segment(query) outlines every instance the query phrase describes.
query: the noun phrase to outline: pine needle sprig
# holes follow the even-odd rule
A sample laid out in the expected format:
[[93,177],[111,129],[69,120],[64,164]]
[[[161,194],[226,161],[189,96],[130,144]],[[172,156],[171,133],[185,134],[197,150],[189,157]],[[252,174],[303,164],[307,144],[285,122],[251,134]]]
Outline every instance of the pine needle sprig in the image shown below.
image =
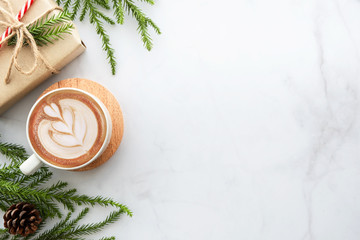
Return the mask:
[[107,10],[110,10],[110,6],[108,0],[104,1],[105,0],[94,0],[96,4],[102,7]]
[[71,4],[72,0],[65,0],[64,3],[64,9],[68,9]]
[[63,34],[71,34],[71,30],[74,28],[72,23],[68,23],[61,25],[51,28],[50,28],[38,35],[37,34],[35,39],[38,45],[40,46],[47,45],[48,43],[52,43],[51,44],[60,39],[64,39]]
[[[29,26],[28,27],[29,32],[33,35],[37,45],[42,46],[46,45],[60,39],[63,39],[63,35],[72,33],[71,31],[74,27],[70,21],[75,19],[78,17],[81,22],[88,16],[90,22],[94,27],[102,42],[102,48],[106,53],[106,57],[111,67],[112,74],[115,75],[116,71],[116,62],[115,53],[110,42],[110,38],[104,26],[105,23],[112,25],[124,23],[125,13],[135,18],[138,24],[137,28],[144,46],[149,52],[153,47],[153,41],[149,32],[149,28],[152,28],[156,34],[161,34],[160,28],[155,24],[153,20],[146,16],[142,10],[137,6],[133,0],[106,0],[56,0],[57,4],[63,6],[64,11],[50,17],[42,18]],[[8,45],[14,45],[17,41],[17,37],[13,36],[8,42]],[[138,0],[141,2],[147,3],[151,5],[155,4],[154,0]],[[115,20],[103,12],[112,10]],[[29,44],[24,40],[24,45]]]
[[105,220],[102,221],[97,223],[85,224],[74,228],[70,231],[68,231],[68,234],[72,237],[77,237],[85,235],[89,235],[101,231],[104,227],[117,221],[124,212],[122,210],[118,210],[110,213],[109,216],[107,216]]
[[82,210],[80,213],[74,220],[70,221],[71,215],[72,215],[71,212],[68,212],[66,217],[57,223],[50,229],[44,232],[35,238],[36,239],[47,239],[53,236],[58,235],[67,230],[67,229],[71,229],[72,225],[74,225],[81,219],[85,216],[89,209],[85,208],[87,209]]
[[[88,15],[90,23],[94,25],[97,33],[102,41],[102,48],[106,53],[108,61],[111,67],[112,74],[116,74],[116,60],[114,56],[114,50],[111,46],[109,36],[104,28],[104,24],[107,23],[111,25],[124,23],[125,15],[126,11],[131,16],[135,18],[138,24],[138,28],[137,29],[140,35],[145,48],[150,51],[153,47],[153,41],[149,32],[149,28],[153,28],[156,34],[161,34],[160,28],[148,17],[144,13],[135,3],[133,0],[111,0],[111,5],[109,0],[56,0],[58,4],[63,6],[64,10],[70,12],[71,19],[73,20],[79,16],[79,20],[83,21]],[[112,10],[114,16],[116,21],[115,21],[103,12],[108,10]],[[140,2],[144,2],[153,5],[155,4],[154,0],[139,0]],[[72,1],[72,5],[68,2]]]
[[82,4],[81,0],[74,0],[72,7],[72,12],[70,16],[70,17],[72,20],[75,19],[81,7],[81,2]]
[[[87,15],[87,14],[89,7],[88,1],[85,1],[83,5],[79,19],[81,21],[83,21]],[[74,13],[74,10],[73,11]]]
[[113,21],[110,17],[107,16],[103,13],[99,11],[97,11],[98,16],[104,20],[106,22],[111,25],[115,25],[114,19]]
[[11,236],[6,229],[0,229],[0,240],[8,240],[12,238],[12,234]]
[[[83,239],[81,237],[96,233],[102,230],[106,226],[115,222],[120,218],[123,213],[121,210],[115,211],[111,213],[107,216],[105,220],[101,221],[102,222],[88,224],[78,225],[78,222],[84,218],[89,212],[89,208],[86,208],[80,212],[74,219],[71,219],[72,214],[70,211],[65,218],[54,225],[51,229],[46,231],[31,240],[60,240],[65,239],[63,240],[76,239]],[[109,239],[114,240],[116,237],[109,237],[105,238],[100,239]]]
[[[151,50],[153,46],[152,40],[148,31],[148,27],[149,25],[154,29],[157,34],[161,34],[161,32],[158,26],[142,12],[142,10],[136,6],[132,0],[123,0],[124,2],[124,7],[127,11],[130,16],[130,14],[137,20],[138,24],[138,30],[142,38],[143,43],[147,50]],[[150,3],[151,4],[155,4],[151,1],[145,1]]]
[[[49,15],[44,18],[39,19],[32,24],[30,24],[27,28],[34,38],[37,45],[42,46],[46,45],[51,42],[51,44],[60,39],[64,39],[63,35],[67,34],[71,34],[71,31],[74,27],[71,22],[71,16],[69,12],[63,11],[55,15],[49,16]],[[16,44],[17,40],[17,36],[13,36],[8,42],[8,46]],[[24,45],[28,44],[24,39]]]
[[147,4],[153,5],[156,3],[152,0],[140,0],[138,1],[149,3]]
[[60,203],[67,209],[74,211],[76,205],[88,205],[93,206],[98,205],[106,207],[107,206],[112,206],[120,209],[128,215],[132,217],[132,212],[124,205],[117,203],[111,199],[100,196],[92,197],[85,195],[77,195],[75,189],[64,189],[68,184],[64,182],[59,182],[49,187],[36,188],[22,187],[19,183],[1,180],[0,181],[0,194],[1,192],[0,201],[5,201],[6,203],[18,201],[24,201],[31,202],[38,206],[44,206],[38,210],[45,216],[52,218],[57,217],[61,217],[62,215],[60,210],[56,203]]
[[45,168],[41,168],[40,170],[36,172],[32,175],[28,176],[25,177],[23,182],[21,183],[25,183],[28,182],[28,185],[26,185],[30,188],[34,188],[37,187],[41,184],[45,184],[48,180],[49,181],[52,176],[52,172],[49,171]]
[[0,142],[0,153],[10,160],[11,160],[13,164],[20,163],[22,160],[27,158],[29,156],[26,154],[26,150],[21,146],[16,144],[6,143],[4,143]]
[[57,14],[53,15],[49,15],[44,18],[41,18],[32,24],[30,26],[29,30],[37,34],[42,32],[45,30],[58,24],[61,24],[65,22],[71,21],[71,17],[69,13],[66,11],[62,11]]
[[[68,182],[59,181],[49,186],[47,183],[51,180],[52,174],[48,167],[43,167],[32,175],[28,176],[22,174],[19,169],[19,165],[28,157],[24,148],[18,145],[0,142],[0,153],[10,160],[10,163],[3,163],[0,167],[0,209],[5,212],[12,204],[25,201],[33,203],[40,212],[43,219],[44,220],[39,227],[41,228],[48,218],[61,218],[63,214],[60,206],[62,206],[68,211],[66,217],[49,230],[36,235],[30,235],[24,239],[48,240],[73,239],[83,239],[82,236],[88,235],[100,231],[105,226],[114,222],[123,214],[132,216],[132,212],[124,205],[117,202],[110,198],[101,196],[89,196],[82,194],[78,194],[76,189],[72,188],[68,188]],[[89,210],[87,207],[75,218],[71,220],[71,213],[80,205],[94,206],[97,205],[104,207],[112,206],[116,208],[117,210],[109,214],[107,218],[101,222],[83,225],[79,225],[78,221],[86,216]],[[19,237],[13,237],[3,229],[0,229],[0,239],[18,239]],[[103,240],[116,239],[112,237],[107,238],[103,238]]]
[[121,1],[123,0],[112,0],[113,4],[114,14],[116,18],[118,24],[123,24],[124,22],[125,12],[123,7],[122,6]]
[[116,60],[114,54],[114,50],[111,46],[109,36],[103,26],[103,23],[100,21],[99,16],[101,16],[97,8],[90,4],[87,4],[89,13],[90,21],[91,24],[95,25],[97,34],[99,35],[102,40],[102,46],[105,51],[107,54],[107,58],[109,63],[110,63],[113,76],[116,72],[116,64],[117,66]]

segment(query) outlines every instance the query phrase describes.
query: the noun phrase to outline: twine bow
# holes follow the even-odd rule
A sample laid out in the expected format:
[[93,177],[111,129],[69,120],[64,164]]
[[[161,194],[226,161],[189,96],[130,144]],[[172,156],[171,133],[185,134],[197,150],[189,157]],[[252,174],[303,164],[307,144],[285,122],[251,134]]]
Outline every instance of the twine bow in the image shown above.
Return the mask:
[[[10,76],[13,66],[21,73],[25,75],[31,75],[36,69],[39,65],[39,61],[43,62],[46,68],[53,73],[59,73],[43,56],[40,52],[34,38],[27,28],[27,26],[16,18],[12,8],[8,0],[1,0],[1,2],[5,2],[7,6],[8,10],[0,6],[0,14],[4,16],[5,21],[0,21],[0,26],[9,27],[12,29],[12,33],[7,37],[0,42],[0,46],[2,44],[15,35],[17,36],[17,41],[11,59],[10,65],[7,72],[5,79],[5,83],[8,84],[11,82]],[[34,59],[32,67],[28,70],[24,70],[24,68],[19,65],[18,60],[18,56],[21,51],[23,46],[24,40],[30,46]],[[50,9],[43,14],[38,19],[43,16],[46,15],[55,10],[61,10],[61,7],[55,7]],[[34,23],[37,19],[33,21]]]

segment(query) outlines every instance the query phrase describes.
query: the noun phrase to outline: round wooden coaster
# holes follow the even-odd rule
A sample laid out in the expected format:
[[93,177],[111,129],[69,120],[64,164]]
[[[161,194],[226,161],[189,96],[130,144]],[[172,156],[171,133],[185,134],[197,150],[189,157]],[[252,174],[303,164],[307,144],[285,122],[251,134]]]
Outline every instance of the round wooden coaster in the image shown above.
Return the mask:
[[109,145],[102,155],[93,162],[86,166],[80,169],[74,170],[75,171],[83,171],[90,170],[99,166],[108,161],[118,148],[121,142],[123,134],[124,127],[122,111],[118,102],[111,92],[101,85],[100,84],[90,80],[77,78],[72,78],[60,81],[52,85],[43,92],[40,97],[50,91],[56,89],[65,87],[69,87],[78,88],[88,92],[94,95],[100,99],[104,104],[107,108],[111,116],[113,125],[112,134]]

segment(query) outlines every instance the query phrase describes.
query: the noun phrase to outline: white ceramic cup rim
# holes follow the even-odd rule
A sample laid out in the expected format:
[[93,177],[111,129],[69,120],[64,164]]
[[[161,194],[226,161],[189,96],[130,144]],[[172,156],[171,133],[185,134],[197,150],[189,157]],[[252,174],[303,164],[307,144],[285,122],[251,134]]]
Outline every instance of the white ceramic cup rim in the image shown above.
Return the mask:
[[[32,151],[35,156],[45,164],[58,169],[65,170],[74,170],[82,168],[86,166],[97,159],[104,151],[108,145],[110,139],[112,127],[111,117],[106,107],[96,96],[81,89],[68,87],[63,87],[65,88],[61,88],[53,90],[52,90],[40,97],[33,105],[28,115],[26,123],[26,136]],[[50,163],[44,159],[40,156],[38,154],[35,150],[30,140],[29,133],[29,124],[30,116],[32,115],[33,111],[40,101],[46,97],[47,96],[55,92],[61,91],[65,91],[63,90],[72,90],[80,92],[92,98],[100,107],[105,117],[106,123],[106,134],[105,139],[100,149],[90,160],[83,164],[75,167],[71,167],[67,168],[58,166]]]

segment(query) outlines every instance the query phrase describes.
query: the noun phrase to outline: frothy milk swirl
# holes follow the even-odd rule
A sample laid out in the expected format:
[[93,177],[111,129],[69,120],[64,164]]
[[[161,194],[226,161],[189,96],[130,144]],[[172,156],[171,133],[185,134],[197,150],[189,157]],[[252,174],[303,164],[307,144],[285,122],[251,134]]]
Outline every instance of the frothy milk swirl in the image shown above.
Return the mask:
[[87,105],[80,101],[75,99],[66,99],[60,99],[58,103],[52,103],[44,106],[43,111],[47,117],[41,120],[38,127],[38,137],[45,150],[56,157],[66,159],[72,159],[77,158],[87,153],[93,146],[97,138],[98,130],[98,123],[95,114]]

